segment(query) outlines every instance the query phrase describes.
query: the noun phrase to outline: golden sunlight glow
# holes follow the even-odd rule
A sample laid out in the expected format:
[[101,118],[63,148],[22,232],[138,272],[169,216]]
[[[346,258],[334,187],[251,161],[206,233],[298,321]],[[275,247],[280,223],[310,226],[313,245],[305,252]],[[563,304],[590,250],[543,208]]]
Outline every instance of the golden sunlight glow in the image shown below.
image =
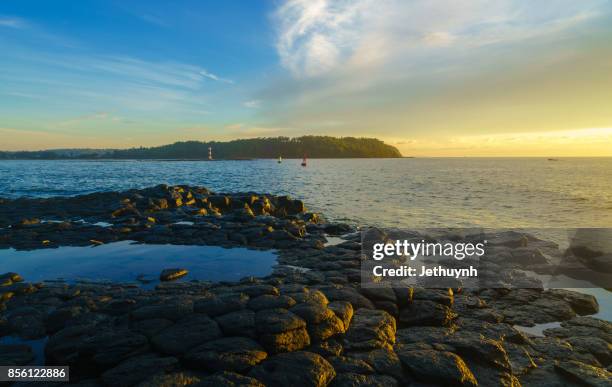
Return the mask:
[[497,156],[503,157],[516,156],[528,157],[547,156],[570,157],[595,157],[612,156],[612,128],[586,128],[582,129],[542,132],[510,133],[451,137],[438,140],[427,138],[420,140],[404,141],[397,139],[391,140],[402,152],[406,156]]

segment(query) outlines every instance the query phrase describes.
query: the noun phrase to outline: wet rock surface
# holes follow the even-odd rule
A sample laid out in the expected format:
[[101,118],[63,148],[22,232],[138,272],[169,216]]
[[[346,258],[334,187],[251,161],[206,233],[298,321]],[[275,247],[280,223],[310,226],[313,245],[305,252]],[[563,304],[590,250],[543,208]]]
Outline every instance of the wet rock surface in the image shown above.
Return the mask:
[[[207,244],[279,250],[279,262],[270,276],[232,282],[164,281],[152,289],[122,283],[58,282],[29,283],[17,273],[0,274],[0,339],[44,340],[45,364],[71,365],[71,382],[89,386],[324,386],[465,385],[610,385],[612,323],[591,317],[600,308],[593,297],[566,290],[520,289],[363,289],[360,285],[360,236],[344,235],[345,243],[324,247],[325,235],[351,233],[351,226],[324,223],[321,217],[308,213],[301,202],[285,197],[247,193],[214,194],[204,188],[160,186],[120,193],[103,193],[70,198],[4,200],[0,205],[0,218],[9,228],[0,229],[0,248],[50,248],[60,245],[87,245],[127,239],[150,243]],[[21,344],[0,343],[0,364],[31,365],[35,358],[33,346],[27,340]],[[505,234],[491,240],[493,245],[528,248],[532,241],[523,235]],[[545,330],[542,337],[527,335],[514,327],[561,321],[561,327]],[[40,222],[35,219],[56,219],[58,223]],[[94,222],[107,222],[109,227],[93,226]]]

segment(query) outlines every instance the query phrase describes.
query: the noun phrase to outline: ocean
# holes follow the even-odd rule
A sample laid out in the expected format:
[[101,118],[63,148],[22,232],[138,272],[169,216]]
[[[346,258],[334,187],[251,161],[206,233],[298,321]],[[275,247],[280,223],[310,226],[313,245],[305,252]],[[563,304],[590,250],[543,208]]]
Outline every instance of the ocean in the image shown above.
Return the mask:
[[288,194],[305,201],[309,209],[323,213],[329,219],[370,226],[418,228],[434,227],[545,228],[612,227],[612,158],[563,158],[553,161],[543,158],[406,158],[402,159],[311,159],[306,167],[300,166],[301,160],[285,160],[280,164],[275,160],[225,161],[0,161],[0,197],[16,198],[21,196],[40,197],[83,194],[92,192],[141,188],[162,183],[201,185],[218,192],[249,191]]

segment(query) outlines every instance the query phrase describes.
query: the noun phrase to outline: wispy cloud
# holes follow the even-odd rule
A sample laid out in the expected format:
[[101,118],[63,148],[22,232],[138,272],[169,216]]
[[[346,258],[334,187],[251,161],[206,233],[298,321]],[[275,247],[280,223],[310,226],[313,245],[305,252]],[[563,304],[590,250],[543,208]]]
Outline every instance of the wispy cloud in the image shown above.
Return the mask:
[[72,127],[77,125],[94,121],[104,121],[117,123],[118,122],[128,122],[121,117],[109,112],[102,111],[91,114],[84,115],[58,122],[55,126],[62,127]]
[[242,105],[248,108],[259,108],[261,104],[261,101],[257,99],[253,100],[245,101]]
[[23,19],[22,18],[5,16],[0,15],[0,27],[5,27],[9,28],[22,29],[28,27],[29,24]]
[[235,82],[231,80],[226,78],[223,78],[204,69],[202,69],[199,74],[206,78],[210,79],[214,81],[225,83],[232,84]]

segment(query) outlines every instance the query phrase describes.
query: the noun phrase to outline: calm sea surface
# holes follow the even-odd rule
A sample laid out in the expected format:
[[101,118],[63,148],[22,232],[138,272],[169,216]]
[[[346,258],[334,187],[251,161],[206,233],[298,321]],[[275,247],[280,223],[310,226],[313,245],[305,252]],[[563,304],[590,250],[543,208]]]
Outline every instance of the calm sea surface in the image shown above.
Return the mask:
[[412,159],[388,159],[310,160],[306,168],[300,166],[300,160],[286,160],[280,165],[275,160],[225,161],[0,161],[0,197],[75,195],[94,192],[146,187],[162,183],[202,185],[219,192],[242,191],[270,192],[276,194],[290,194],[305,201],[310,209],[323,213],[330,219],[366,225],[411,227],[462,227],[466,226],[563,228],[568,227],[612,227],[612,158],[563,158],[553,162],[543,158],[510,159],[506,158],[416,158]]

